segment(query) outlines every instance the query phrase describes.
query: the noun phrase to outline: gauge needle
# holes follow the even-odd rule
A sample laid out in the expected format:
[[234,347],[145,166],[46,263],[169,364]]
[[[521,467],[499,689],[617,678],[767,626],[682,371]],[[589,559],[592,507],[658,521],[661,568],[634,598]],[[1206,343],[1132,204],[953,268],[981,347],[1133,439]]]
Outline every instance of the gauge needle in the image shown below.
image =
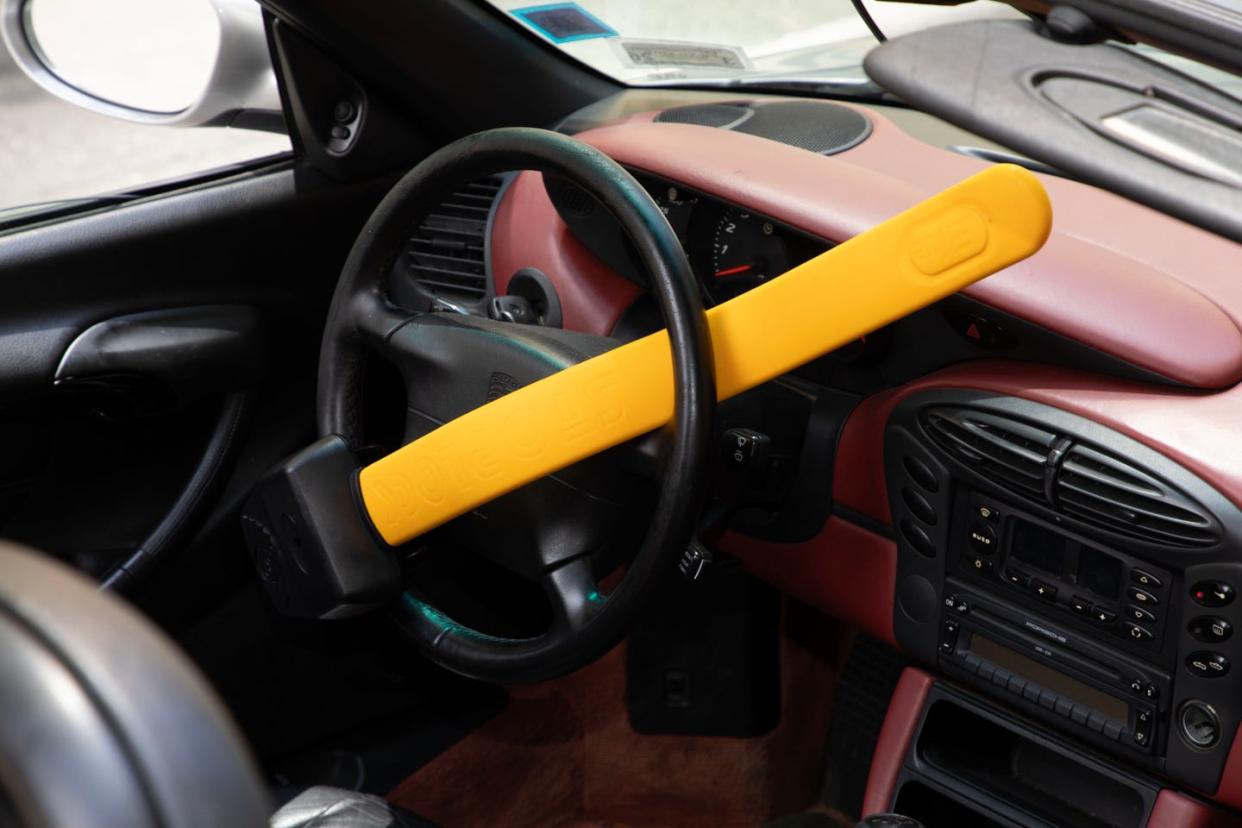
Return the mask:
[[718,278],[743,273],[752,269],[753,265],[749,264],[744,264],[716,272],[714,275]]

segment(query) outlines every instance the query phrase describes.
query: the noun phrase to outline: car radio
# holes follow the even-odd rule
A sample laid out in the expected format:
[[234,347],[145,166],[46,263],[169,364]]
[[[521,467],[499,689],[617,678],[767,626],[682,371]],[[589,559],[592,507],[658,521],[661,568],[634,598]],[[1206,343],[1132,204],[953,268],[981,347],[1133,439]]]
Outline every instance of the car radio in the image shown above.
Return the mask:
[[1097,641],[1025,612],[955,579],[949,579],[943,603],[939,649],[941,664],[947,671],[1042,718],[1053,719],[1093,742],[1111,743],[1148,754],[1158,742],[1160,722],[1168,721],[1163,702],[1169,698],[1170,678],[1167,673],[1139,659],[1100,645]]
[[885,476],[897,552],[893,618],[894,636],[901,649],[948,675],[1098,749],[1202,791],[1216,789],[1242,720],[1242,603],[1236,592],[1242,584],[1242,511],[1184,467],[1129,438],[1069,413],[1028,401],[958,389],[930,389],[906,398],[894,408],[885,428]]
[[1126,641],[1135,652],[1159,653],[1163,646],[1173,575],[1165,569],[1075,537],[1000,508],[994,499],[976,495],[964,498],[958,508],[963,537],[958,560],[949,562],[949,572],[969,572],[1004,585],[1014,593],[1033,597],[1055,615]]

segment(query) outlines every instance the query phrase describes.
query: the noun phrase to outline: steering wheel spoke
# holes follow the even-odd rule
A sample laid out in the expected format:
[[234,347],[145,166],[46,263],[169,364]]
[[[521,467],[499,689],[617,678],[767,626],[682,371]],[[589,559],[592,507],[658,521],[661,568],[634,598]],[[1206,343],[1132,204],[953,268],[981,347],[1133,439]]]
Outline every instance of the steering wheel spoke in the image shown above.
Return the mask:
[[415,315],[391,304],[384,296],[378,286],[372,290],[360,291],[353,299],[348,308],[354,330],[364,346],[381,356],[396,362],[400,355],[400,349],[393,346],[393,334]]
[[620,445],[610,451],[615,452],[619,468],[636,475],[648,481],[658,482],[664,474],[671,437],[668,429],[657,429]]
[[593,574],[590,557],[583,555],[552,568],[541,579],[542,585],[550,600],[553,611],[553,621],[552,634],[577,632],[585,627],[602,609],[606,601]]

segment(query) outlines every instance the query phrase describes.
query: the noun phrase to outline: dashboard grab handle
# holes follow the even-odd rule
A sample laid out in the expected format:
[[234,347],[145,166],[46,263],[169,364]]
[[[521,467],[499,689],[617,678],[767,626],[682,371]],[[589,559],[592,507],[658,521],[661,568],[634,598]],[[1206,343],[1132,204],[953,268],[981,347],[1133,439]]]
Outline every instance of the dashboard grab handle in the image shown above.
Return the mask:
[[[1046,191],[1032,172],[1003,163],[976,174],[768,282],[708,311],[718,398],[725,399],[774,378],[933,303],[1040,250],[1051,230],[1052,210]],[[568,368],[464,414],[361,470],[358,481],[363,506],[385,542],[396,546],[523,485],[668,423],[674,412],[673,363],[667,333],[660,331]]]

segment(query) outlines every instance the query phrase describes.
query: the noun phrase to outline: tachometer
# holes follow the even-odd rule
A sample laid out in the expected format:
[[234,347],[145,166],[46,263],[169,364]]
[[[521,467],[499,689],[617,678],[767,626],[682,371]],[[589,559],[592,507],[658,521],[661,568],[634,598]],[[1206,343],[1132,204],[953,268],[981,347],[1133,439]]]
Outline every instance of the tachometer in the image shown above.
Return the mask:
[[791,264],[789,252],[785,239],[772,222],[736,207],[726,207],[715,227],[712,242],[711,272],[703,276],[709,292],[717,302],[724,301],[790,269]]

